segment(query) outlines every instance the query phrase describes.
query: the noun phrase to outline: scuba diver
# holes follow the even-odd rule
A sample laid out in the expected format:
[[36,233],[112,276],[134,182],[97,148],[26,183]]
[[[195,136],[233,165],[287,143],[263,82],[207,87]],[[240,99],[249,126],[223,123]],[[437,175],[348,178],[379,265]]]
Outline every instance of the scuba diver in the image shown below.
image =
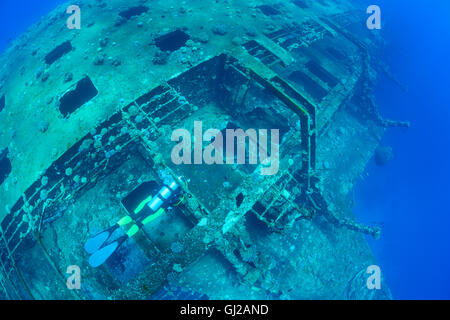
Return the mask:
[[[122,203],[129,212],[133,212],[134,216],[127,215],[120,219],[116,224],[92,237],[86,242],[84,247],[86,252],[90,254],[89,263],[94,268],[101,265],[129,238],[133,237],[142,227],[155,220],[164,214],[166,208],[178,201],[181,189],[177,181],[171,177],[167,179],[161,188],[156,181],[145,182],[132,192],[132,193],[122,200]],[[125,235],[120,236],[116,239],[112,239],[117,230],[128,225],[131,225]]]

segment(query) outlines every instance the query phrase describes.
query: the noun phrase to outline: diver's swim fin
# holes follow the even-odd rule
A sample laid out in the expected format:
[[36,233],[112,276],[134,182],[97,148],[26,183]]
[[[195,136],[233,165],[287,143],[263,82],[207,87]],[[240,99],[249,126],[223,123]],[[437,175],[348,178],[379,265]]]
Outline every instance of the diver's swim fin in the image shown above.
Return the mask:
[[124,241],[128,239],[128,235],[123,236],[104,247],[92,254],[90,258],[89,259],[89,264],[94,268],[95,268],[103,264],[119,247]]
[[84,248],[87,253],[92,254],[100,249],[103,245],[110,237],[111,235],[119,226],[120,225],[116,224],[115,225],[99,233],[93,237],[88,240],[85,244]]

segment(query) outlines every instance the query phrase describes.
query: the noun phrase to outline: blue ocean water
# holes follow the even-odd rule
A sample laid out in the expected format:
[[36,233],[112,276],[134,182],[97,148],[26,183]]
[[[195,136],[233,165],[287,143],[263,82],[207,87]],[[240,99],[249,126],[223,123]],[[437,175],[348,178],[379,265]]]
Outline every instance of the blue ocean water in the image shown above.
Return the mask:
[[383,56],[397,76],[409,89],[406,94],[386,78],[381,81],[376,91],[376,100],[382,115],[389,118],[409,120],[413,126],[408,130],[389,129],[382,143],[393,147],[394,157],[391,163],[384,167],[377,167],[373,160],[368,169],[369,177],[359,183],[356,189],[356,217],[365,223],[382,222],[385,226],[380,240],[369,240],[395,299],[450,299],[450,165],[450,61],[450,2],[445,0],[409,1],[363,1],[366,5],[377,2],[382,11],[383,35],[388,44]]
[[[449,98],[450,92],[450,36],[450,2],[445,0],[411,1],[374,0],[370,1],[359,1],[362,10],[370,4],[377,4],[382,8],[383,34],[388,43],[383,57],[398,77],[409,89],[406,94],[387,79],[382,79],[376,91],[376,99],[382,115],[388,118],[412,121],[411,129],[389,129],[382,143],[393,147],[394,159],[386,167],[377,167],[372,160],[368,169],[369,176],[358,184],[355,193],[357,219],[368,224],[382,222],[384,226],[382,237],[377,241],[368,238],[395,299],[450,299],[450,207],[449,203],[450,187],[450,135],[448,126],[450,122]],[[0,52],[8,46],[9,40],[17,37],[41,17],[57,6],[62,1],[46,0],[18,0],[14,1],[0,0]]]
[[29,27],[51,11],[65,1],[51,0],[44,0],[40,1],[28,0],[0,0],[0,52],[2,52],[8,47],[12,40],[16,38],[26,31]]

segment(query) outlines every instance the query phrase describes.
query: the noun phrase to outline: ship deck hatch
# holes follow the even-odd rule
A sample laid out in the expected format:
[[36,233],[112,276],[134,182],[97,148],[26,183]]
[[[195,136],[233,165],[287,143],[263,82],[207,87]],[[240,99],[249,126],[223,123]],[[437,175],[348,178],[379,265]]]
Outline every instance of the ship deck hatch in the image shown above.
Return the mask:
[[298,70],[292,72],[289,76],[289,80],[301,86],[304,90],[306,92],[315,100],[320,102],[327,94],[327,91],[310,77],[302,71]]
[[162,51],[166,51],[173,52],[177,50],[186,45],[186,43],[190,38],[190,36],[186,33],[181,30],[178,30],[171,32],[161,36],[155,39],[155,43],[158,48]]
[[280,11],[276,8],[274,6],[266,5],[262,5],[258,6],[262,13],[268,16],[276,15],[280,14]]
[[140,6],[132,7],[131,7],[126,10],[120,12],[119,15],[123,18],[128,20],[136,16],[138,16],[145,13],[149,11],[149,8],[145,6],[141,5]]
[[1,151],[0,156],[0,185],[3,183],[10,173],[12,168],[11,165],[10,161],[7,156],[8,154],[8,149],[5,149]]
[[6,98],[4,93],[0,98],[0,112],[4,109],[6,102]]
[[64,115],[62,116],[67,117],[87,102],[94,98],[98,93],[98,91],[92,82],[90,78],[86,76],[86,77],[79,81],[74,89],[67,92],[63,96],[60,100],[59,110]]
[[49,65],[53,64],[55,62],[63,56],[71,51],[72,51],[73,48],[70,42],[71,41],[66,41],[55,48],[45,56],[45,62]]
[[314,60],[310,60],[306,65],[307,69],[321,80],[327,84],[330,88],[333,88],[338,84],[338,80],[329,72],[318,63]]

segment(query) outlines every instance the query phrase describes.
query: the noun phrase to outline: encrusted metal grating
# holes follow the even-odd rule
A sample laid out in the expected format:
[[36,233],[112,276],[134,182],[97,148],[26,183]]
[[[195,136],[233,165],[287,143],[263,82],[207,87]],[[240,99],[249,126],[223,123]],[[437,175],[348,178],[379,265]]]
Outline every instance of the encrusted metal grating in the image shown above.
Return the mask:
[[252,40],[247,42],[243,45],[249,54],[256,58],[266,65],[270,67],[274,65],[279,64],[284,65],[282,61],[282,60],[269,50],[255,40]]

